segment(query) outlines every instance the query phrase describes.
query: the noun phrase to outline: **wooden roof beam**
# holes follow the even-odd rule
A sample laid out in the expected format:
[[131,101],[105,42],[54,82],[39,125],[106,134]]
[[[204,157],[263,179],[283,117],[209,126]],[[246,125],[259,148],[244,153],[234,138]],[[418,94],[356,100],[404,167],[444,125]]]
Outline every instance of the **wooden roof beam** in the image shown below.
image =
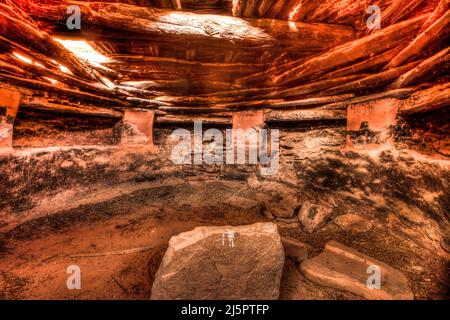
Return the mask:
[[148,7],[141,7],[123,4],[99,2],[91,3],[85,3],[67,1],[59,5],[32,6],[32,15],[36,18],[64,23],[67,18],[67,5],[75,4],[80,7],[83,18],[84,24],[104,28],[112,28],[130,33],[136,33],[143,37],[147,36],[154,41],[188,42],[205,46],[244,48],[251,50],[265,50],[271,48],[279,51],[283,50],[306,51],[312,53],[323,51],[355,39],[355,34],[352,28],[333,25],[296,23],[278,20],[258,19],[243,19],[229,16],[197,14],[183,11],[164,10]]

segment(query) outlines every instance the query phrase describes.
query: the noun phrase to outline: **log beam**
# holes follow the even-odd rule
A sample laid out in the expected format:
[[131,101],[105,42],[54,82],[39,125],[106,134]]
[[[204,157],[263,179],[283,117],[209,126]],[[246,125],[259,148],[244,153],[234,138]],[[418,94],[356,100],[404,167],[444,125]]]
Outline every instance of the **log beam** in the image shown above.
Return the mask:
[[390,87],[396,89],[405,87],[417,81],[422,78],[432,76],[437,73],[443,73],[448,72],[448,68],[450,64],[450,53],[449,55],[450,48],[448,47],[433,56],[425,60],[418,65],[416,67],[400,76]]
[[271,82],[274,85],[283,85],[295,81],[304,81],[308,78],[314,76],[320,76],[331,70],[371,56],[403,44],[413,37],[427,17],[428,16],[424,15],[390,26],[373,34],[351,42],[337,47],[325,53],[310,59],[296,67],[290,66],[286,69],[280,66],[281,74],[272,77]]
[[241,16],[243,12],[246,0],[233,0],[232,3],[232,15],[236,17]]
[[275,0],[261,0],[259,4],[258,5],[257,9],[257,13],[259,17],[264,17],[272,5],[274,1]]
[[4,80],[8,83],[16,86],[21,87],[27,88],[33,90],[40,91],[49,92],[64,96],[79,101],[97,103],[102,103],[107,105],[120,106],[129,106],[129,104],[119,99],[111,98],[100,95],[95,94],[72,89],[54,86],[49,83],[46,83],[42,81],[24,78],[6,74],[0,73],[0,80]]
[[245,3],[242,13],[243,16],[248,18],[253,17],[254,13],[256,9],[257,3],[258,5],[258,0],[246,0]]
[[427,20],[423,25],[419,32],[419,34],[423,33],[423,32],[441,17],[446,11],[450,9],[450,0],[441,0],[433,12]]
[[197,121],[201,121],[203,125],[206,124],[226,126],[230,126],[232,123],[231,117],[221,117],[213,116],[209,117],[205,116],[185,115],[160,115],[162,116],[157,116],[155,122],[159,124],[167,124],[180,125],[191,124]]
[[4,5],[0,5],[0,29],[2,32],[2,36],[19,43],[24,46],[28,47],[29,50],[33,50],[56,60],[67,67],[75,74],[82,78],[95,81],[97,77],[92,68],[82,62],[66,49],[52,38],[46,33],[36,28],[31,24],[27,22],[9,15]]
[[28,99],[20,103],[20,108],[36,110],[50,111],[56,113],[66,115],[64,114],[74,115],[94,117],[105,118],[121,119],[123,116],[123,112],[111,109],[104,108],[96,106],[82,105],[79,104],[75,106],[68,104],[64,104],[49,103],[47,99],[37,98]]
[[405,100],[400,108],[399,113],[402,115],[408,115],[416,113],[423,113],[432,111],[444,108],[448,108],[450,105],[450,83],[444,83],[446,84],[437,85],[427,89],[419,91],[411,95],[411,97]]
[[364,77],[364,78],[352,81],[346,83],[324,91],[321,93],[328,95],[333,95],[342,93],[359,91],[370,90],[381,88],[393,82],[397,78],[401,75],[417,66],[420,63],[416,61],[400,67],[384,71]]
[[416,87],[408,88],[390,90],[365,96],[361,96],[332,103],[323,106],[324,109],[335,110],[339,110],[344,109],[351,105],[372,101],[389,98],[401,99],[405,99],[409,97],[414,93],[420,89]]
[[399,66],[413,57],[419,54],[426,46],[440,38],[444,39],[449,27],[450,23],[450,9],[445,14],[418,36],[405,48],[395,57],[391,61],[386,68],[394,68]]
[[162,41],[183,42],[188,38],[190,43],[210,46],[243,48],[255,51],[268,49],[319,52],[354,39],[355,35],[353,28],[334,25],[298,23],[277,20],[261,19],[244,19],[233,17],[217,15],[197,14],[191,12],[164,10],[148,7],[141,7],[124,4],[97,2],[84,3],[65,0],[64,4],[39,6],[35,2],[31,11],[34,17],[63,23],[67,18],[67,5],[74,4],[79,6],[86,26],[90,25],[102,28],[110,28],[128,33],[135,33],[148,36],[153,41]]
[[286,0],[275,0],[270,8],[267,12],[265,16],[268,18],[275,18],[280,13],[286,2]]
[[271,111],[265,115],[265,121],[269,123],[272,122],[302,122],[319,121],[323,121],[346,120],[346,112],[342,110],[330,110],[312,109],[310,110],[281,110]]

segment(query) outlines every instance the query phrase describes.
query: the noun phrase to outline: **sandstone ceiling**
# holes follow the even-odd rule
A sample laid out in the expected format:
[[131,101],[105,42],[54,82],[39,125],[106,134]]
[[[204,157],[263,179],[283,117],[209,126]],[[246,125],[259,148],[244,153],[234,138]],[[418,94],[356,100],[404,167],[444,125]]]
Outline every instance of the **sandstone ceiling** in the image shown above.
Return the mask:
[[[0,0],[0,86],[14,88],[22,93],[21,108],[39,109],[53,112],[119,118],[125,108],[136,107],[156,110],[158,121],[192,120],[203,116],[212,122],[228,123],[232,112],[240,110],[264,109],[274,121],[313,119],[339,119],[345,117],[345,108],[351,104],[388,97],[402,99],[403,104],[400,112],[405,114],[442,108],[449,105],[448,62],[448,27],[450,16],[448,0],[384,0],[371,2],[358,0],[235,0],[231,1],[209,0],[125,0],[100,2],[55,0]],[[369,15],[366,11],[369,4],[379,5],[382,15],[381,29],[368,29],[366,23]],[[70,15],[66,10],[71,4],[81,8],[81,30],[68,30],[66,22]],[[83,53],[86,48],[97,51],[98,59]]]

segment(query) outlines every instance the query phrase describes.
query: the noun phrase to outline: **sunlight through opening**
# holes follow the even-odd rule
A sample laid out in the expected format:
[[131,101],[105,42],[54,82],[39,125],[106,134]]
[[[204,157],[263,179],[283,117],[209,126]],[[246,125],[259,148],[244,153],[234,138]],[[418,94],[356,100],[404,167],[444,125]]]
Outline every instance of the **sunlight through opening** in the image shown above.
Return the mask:
[[81,58],[93,63],[101,63],[108,62],[109,58],[101,54],[89,45],[87,41],[71,40],[64,40],[56,38],[54,39],[61,44],[75,55],[80,58]]
[[302,6],[301,0],[300,3],[297,4],[292,10],[289,14],[289,21],[295,20],[293,19],[296,17],[300,10]]

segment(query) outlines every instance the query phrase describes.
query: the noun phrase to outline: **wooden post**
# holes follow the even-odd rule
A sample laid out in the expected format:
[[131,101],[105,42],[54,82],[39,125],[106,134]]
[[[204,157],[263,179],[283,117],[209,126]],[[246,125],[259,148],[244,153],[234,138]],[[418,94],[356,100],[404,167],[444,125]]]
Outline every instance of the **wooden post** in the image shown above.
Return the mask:
[[13,145],[13,129],[14,121],[16,117],[18,111],[20,100],[20,93],[16,91],[0,88],[0,149],[11,149]]

